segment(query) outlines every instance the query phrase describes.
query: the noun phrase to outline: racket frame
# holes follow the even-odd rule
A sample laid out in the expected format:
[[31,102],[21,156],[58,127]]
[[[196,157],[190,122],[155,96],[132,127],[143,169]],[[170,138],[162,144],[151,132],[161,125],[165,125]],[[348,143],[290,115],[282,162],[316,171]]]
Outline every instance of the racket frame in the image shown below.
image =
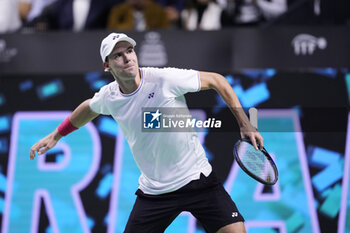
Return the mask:
[[242,142],[246,142],[252,145],[253,145],[250,139],[248,138],[243,138],[239,140],[238,140],[235,145],[234,148],[234,157],[238,164],[244,172],[254,179],[263,184],[268,185],[273,185],[277,182],[278,178],[278,170],[276,165],[272,158],[269,154],[264,147],[261,149],[260,149],[263,153],[268,161],[269,161],[272,167],[275,174],[275,178],[273,181],[269,182],[263,179],[251,172],[246,168],[241,160],[238,155],[237,148],[238,145]]

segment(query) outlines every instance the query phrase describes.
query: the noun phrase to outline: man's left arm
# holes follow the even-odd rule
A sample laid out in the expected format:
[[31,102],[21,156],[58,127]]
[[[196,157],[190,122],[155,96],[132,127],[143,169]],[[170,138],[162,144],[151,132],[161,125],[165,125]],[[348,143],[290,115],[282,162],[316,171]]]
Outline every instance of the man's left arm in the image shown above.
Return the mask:
[[257,141],[262,149],[263,145],[263,139],[259,132],[251,125],[249,120],[242,107],[234,91],[226,79],[221,75],[216,73],[208,72],[202,72],[201,70],[200,74],[201,90],[214,89],[222,98],[226,103],[235,117],[237,121],[240,128],[241,138],[249,137],[253,144],[256,149],[258,149],[256,141]]

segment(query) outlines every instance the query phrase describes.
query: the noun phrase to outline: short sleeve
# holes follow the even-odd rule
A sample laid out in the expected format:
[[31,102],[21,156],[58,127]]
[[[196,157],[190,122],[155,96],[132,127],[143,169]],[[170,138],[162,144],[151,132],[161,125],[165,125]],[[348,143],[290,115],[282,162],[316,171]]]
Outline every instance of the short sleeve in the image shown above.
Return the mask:
[[174,68],[167,68],[163,70],[165,71],[165,73],[163,77],[165,82],[164,85],[169,93],[170,93],[176,96],[180,96],[183,95],[188,92],[196,92],[200,91],[200,83],[199,72],[195,70],[180,69]]
[[110,114],[106,106],[105,101],[105,96],[107,95],[108,89],[108,85],[104,86],[98,91],[100,92],[96,92],[93,97],[90,101],[90,105],[89,103],[91,110],[92,110],[97,113],[105,115],[109,115]]

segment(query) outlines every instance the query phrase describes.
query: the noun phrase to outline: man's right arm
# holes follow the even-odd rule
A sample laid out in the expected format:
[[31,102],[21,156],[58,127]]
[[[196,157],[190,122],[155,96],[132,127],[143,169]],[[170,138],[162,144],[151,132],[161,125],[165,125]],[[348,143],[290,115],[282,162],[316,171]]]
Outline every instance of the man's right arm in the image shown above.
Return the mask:
[[99,114],[90,109],[90,100],[92,99],[88,99],[82,103],[75,109],[70,117],[70,122],[77,128],[79,128],[92,120],[98,116]]
[[[90,105],[90,98],[82,103],[76,108],[68,119],[72,126],[76,128],[79,128],[92,120],[98,116],[99,114],[91,110]],[[40,140],[35,144],[31,147],[30,154],[30,159],[33,160],[36,152],[40,155],[45,153],[50,149],[55,146],[58,141],[62,138],[62,135],[60,134],[58,129],[56,128],[55,130],[45,137]]]

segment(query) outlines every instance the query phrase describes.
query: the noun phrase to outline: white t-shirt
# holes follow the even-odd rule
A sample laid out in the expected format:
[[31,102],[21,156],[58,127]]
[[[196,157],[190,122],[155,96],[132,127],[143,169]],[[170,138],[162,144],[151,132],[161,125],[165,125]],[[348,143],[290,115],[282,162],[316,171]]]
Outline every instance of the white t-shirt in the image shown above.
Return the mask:
[[[101,88],[99,92],[95,94],[90,103],[91,109],[97,113],[106,115],[110,115],[117,121],[125,136],[128,142],[137,165],[141,171],[141,175],[139,179],[139,187],[144,193],[151,194],[160,194],[174,191],[182,187],[193,180],[199,179],[201,173],[207,176],[212,172],[212,168],[205,155],[205,152],[199,140],[196,132],[146,132],[142,131],[142,108],[148,107],[187,108],[187,106],[184,94],[188,92],[195,92],[200,90],[200,85],[199,72],[194,70],[188,70],[172,68],[141,68],[141,83],[137,90],[130,94],[125,94],[121,93],[117,82],[115,81]],[[153,92],[153,97],[149,97]]]

